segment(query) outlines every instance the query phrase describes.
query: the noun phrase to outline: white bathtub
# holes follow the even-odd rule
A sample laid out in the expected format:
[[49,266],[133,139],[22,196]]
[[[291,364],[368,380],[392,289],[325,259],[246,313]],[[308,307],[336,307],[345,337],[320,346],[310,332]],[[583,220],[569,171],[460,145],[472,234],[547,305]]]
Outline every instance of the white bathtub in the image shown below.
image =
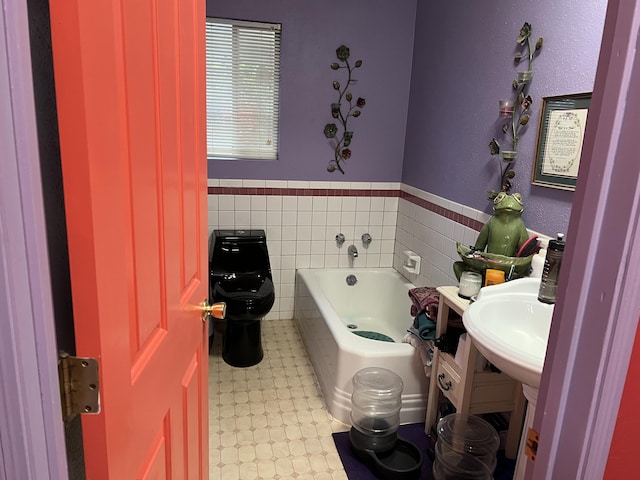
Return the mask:
[[[350,425],[352,377],[360,369],[372,366],[379,366],[392,370],[402,378],[404,386],[400,416],[401,423],[424,422],[428,388],[428,380],[418,354],[412,346],[401,341],[412,321],[410,313],[411,302],[407,293],[413,286],[392,268],[383,269],[316,269],[298,270],[296,274],[295,301],[295,319],[317,376],[330,413],[339,421]],[[393,338],[395,343],[364,338],[357,335],[347,325],[357,325],[359,330],[374,331]],[[353,286],[347,286],[346,277],[350,274],[356,275],[358,282]]]

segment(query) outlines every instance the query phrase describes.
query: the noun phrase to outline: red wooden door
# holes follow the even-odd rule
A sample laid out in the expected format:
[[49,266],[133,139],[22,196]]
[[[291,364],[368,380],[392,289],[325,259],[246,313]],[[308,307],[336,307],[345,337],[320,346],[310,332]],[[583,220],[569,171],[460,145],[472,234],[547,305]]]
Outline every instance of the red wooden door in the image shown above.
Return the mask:
[[83,436],[88,479],[208,479],[207,325],[193,308],[207,297],[206,155],[205,150],[204,0],[54,0],[50,1],[55,78],[70,256],[77,354],[99,358],[102,414],[83,417]]

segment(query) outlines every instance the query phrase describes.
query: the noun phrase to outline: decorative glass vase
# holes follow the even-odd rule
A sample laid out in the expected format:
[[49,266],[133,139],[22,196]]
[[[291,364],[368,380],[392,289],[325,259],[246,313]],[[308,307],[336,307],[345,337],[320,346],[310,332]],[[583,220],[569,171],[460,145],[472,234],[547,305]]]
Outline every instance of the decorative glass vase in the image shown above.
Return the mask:
[[501,152],[502,156],[502,159],[507,162],[513,161],[516,157],[517,153],[516,151],[503,151]]
[[512,117],[514,108],[514,102],[513,100],[509,100],[503,99],[505,100],[499,100],[499,116],[502,117]]
[[519,84],[526,84],[530,83],[531,79],[532,79],[533,71],[529,70],[525,71],[517,72],[517,80]]

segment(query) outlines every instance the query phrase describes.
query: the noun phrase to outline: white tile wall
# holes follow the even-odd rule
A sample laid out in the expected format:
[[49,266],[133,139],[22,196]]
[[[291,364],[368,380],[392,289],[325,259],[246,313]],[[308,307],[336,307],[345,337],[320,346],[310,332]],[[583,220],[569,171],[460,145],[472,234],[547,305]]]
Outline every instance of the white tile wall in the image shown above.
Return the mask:
[[[467,245],[475,244],[477,231],[398,197],[294,196],[252,195],[208,195],[208,221],[209,233],[218,228],[244,228],[265,229],[276,293],[276,303],[266,319],[289,319],[293,317],[294,281],[296,268],[358,268],[393,267],[418,286],[457,285],[451,264],[459,259],[455,246],[457,241]],[[383,182],[324,182],[222,179],[209,179],[208,186],[260,188],[379,189],[401,190],[452,211],[477,220],[484,224],[489,218],[488,214],[404,184]],[[402,253],[410,249],[422,258],[422,267],[418,275],[408,273],[402,268],[406,259]],[[357,247],[360,256],[353,260],[347,256],[347,247],[352,244]],[[365,249],[360,237],[365,231],[372,236],[373,242]],[[341,248],[336,244],[335,236],[342,232],[347,239]]]
[[[460,260],[456,247],[456,241],[466,245],[473,245],[477,239],[479,232],[458,222],[444,217],[401,198],[398,208],[398,216],[394,250],[394,267],[414,284],[428,286],[457,285],[458,282],[453,272],[453,263]],[[491,216],[485,213],[404,184],[400,188],[406,192],[454,212],[476,220],[484,224]],[[402,268],[406,261],[406,256],[402,253],[408,250],[412,251],[421,257],[421,270],[419,274],[411,274]],[[548,237],[529,230],[530,235],[537,235],[543,241],[547,241]]]
[[[401,199],[399,203],[395,244],[394,267],[412,282],[417,285],[433,286],[448,285],[458,285],[452,268],[453,262],[460,260],[456,250],[456,241],[469,245],[475,243],[478,232],[472,229],[405,200]],[[409,274],[401,267],[407,262],[403,252],[408,250],[412,251],[421,257],[421,269],[419,274]],[[410,193],[445,208],[455,211],[451,202],[440,197],[422,192],[418,195],[415,188]],[[407,186],[403,186],[404,191],[408,191]],[[478,211],[473,218],[477,217]]]
[[[208,227],[210,234],[214,229],[243,228],[265,229],[276,293],[276,301],[267,319],[293,319],[294,280],[296,268],[359,268],[392,267],[398,210],[398,199],[377,197],[234,195],[209,195]],[[220,180],[210,179],[208,186],[286,188],[399,189],[401,184],[331,182]],[[347,254],[347,249],[353,243],[360,253],[357,259],[351,259]],[[361,235],[368,232],[374,240],[367,248],[362,244]],[[338,233],[343,233],[347,239],[341,247],[336,244],[335,238]]]

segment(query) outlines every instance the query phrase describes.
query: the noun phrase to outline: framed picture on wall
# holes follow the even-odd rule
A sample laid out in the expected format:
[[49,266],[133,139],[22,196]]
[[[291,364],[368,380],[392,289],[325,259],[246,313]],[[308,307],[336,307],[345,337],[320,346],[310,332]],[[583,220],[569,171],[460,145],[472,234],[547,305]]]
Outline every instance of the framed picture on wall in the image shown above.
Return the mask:
[[591,93],[583,93],[543,98],[532,177],[532,184],[565,190],[575,190],[576,183],[584,139],[586,122],[591,99]]

